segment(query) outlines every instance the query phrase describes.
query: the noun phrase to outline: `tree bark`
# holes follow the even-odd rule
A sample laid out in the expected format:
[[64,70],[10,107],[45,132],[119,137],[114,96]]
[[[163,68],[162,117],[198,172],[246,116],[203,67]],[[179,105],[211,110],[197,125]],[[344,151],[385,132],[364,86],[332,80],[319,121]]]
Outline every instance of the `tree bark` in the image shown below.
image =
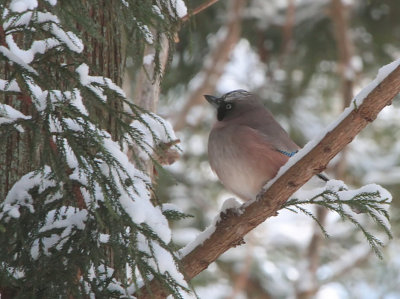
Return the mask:
[[[86,36],[87,40],[85,44],[84,55],[93,64],[91,70],[91,75],[100,75],[109,78],[118,85],[122,85],[122,77],[124,69],[124,61],[123,52],[121,46],[121,31],[116,22],[113,22],[116,16],[114,8],[116,1],[102,0],[100,4],[101,9],[90,6],[89,2],[86,3],[87,10],[87,14],[97,26],[97,34],[105,40],[101,41],[85,33],[85,28],[77,28],[81,33]],[[31,171],[36,170],[40,163],[43,148],[41,146],[37,148],[33,148],[32,143],[32,138],[37,138],[32,131],[26,130],[24,133],[14,132],[6,136],[8,137],[0,136],[0,140],[7,138],[0,148],[0,201],[4,200],[7,194],[12,187],[22,176]],[[32,101],[27,90],[22,90],[21,93],[13,95],[6,95],[0,92],[0,102],[11,105],[27,115],[35,115],[36,112],[32,105]],[[112,116],[99,109],[94,112],[100,120],[103,128],[110,132],[114,139],[118,139],[118,131],[115,120]],[[82,194],[78,185],[74,183],[71,188],[76,200],[76,206],[81,209],[86,207]],[[1,73],[4,74],[4,78],[8,80],[13,70],[7,62],[1,61],[0,64]],[[18,290],[0,287],[0,297],[7,297],[9,293],[18,293]],[[52,139],[44,141],[49,143],[52,151],[55,156],[59,155],[58,150]],[[57,89],[61,90],[65,89],[66,83],[59,79]],[[109,254],[110,264],[113,264],[113,255],[111,251]],[[15,40],[22,44],[24,41],[19,35]],[[111,104],[116,108],[120,110],[119,104],[115,102]],[[68,60],[62,56],[58,58],[60,62]],[[6,47],[6,43],[1,42],[2,37],[0,32],[0,43]],[[67,174],[71,169],[64,169]],[[81,276],[78,270],[77,277]],[[49,73],[54,70],[48,70]],[[51,76],[57,74],[52,73]]]

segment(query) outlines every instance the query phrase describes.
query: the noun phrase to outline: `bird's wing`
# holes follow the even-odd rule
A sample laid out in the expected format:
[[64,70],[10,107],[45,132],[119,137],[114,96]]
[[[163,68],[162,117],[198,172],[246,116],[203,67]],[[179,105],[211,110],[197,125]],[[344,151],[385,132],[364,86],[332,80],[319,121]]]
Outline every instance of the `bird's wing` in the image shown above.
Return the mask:
[[274,118],[271,113],[267,110],[262,109],[262,110],[255,111],[250,115],[245,117],[248,118],[244,120],[244,124],[251,128],[255,130],[261,134],[266,141],[271,144],[271,146],[281,153],[289,157],[295,154],[300,148],[289,136],[285,130],[281,126]]
[[[264,157],[265,160],[270,160],[269,164],[270,163],[274,164],[276,163],[280,165],[279,167],[287,161],[294,153],[288,151],[287,147],[283,147],[283,149],[277,148],[277,143],[268,136],[262,132],[251,127],[243,125],[239,125],[231,127],[233,135],[233,143],[238,145],[241,151],[249,156],[260,157]],[[297,153],[297,144],[295,150]]]

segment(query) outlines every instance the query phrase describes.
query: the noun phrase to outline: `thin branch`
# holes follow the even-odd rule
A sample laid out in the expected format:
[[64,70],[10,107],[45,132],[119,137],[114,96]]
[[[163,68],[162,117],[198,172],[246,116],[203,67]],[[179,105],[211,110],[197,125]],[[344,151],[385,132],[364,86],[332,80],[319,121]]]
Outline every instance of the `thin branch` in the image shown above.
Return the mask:
[[210,0],[201,4],[188,14],[184,16],[181,18],[182,22],[185,22],[189,20],[189,18],[193,16],[198,14],[206,9],[212,5],[219,1],[220,0]]
[[[370,91],[361,104],[346,115],[342,117],[340,122],[332,129],[311,149],[305,148],[298,153],[306,152],[302,158],[294,163],[291,167],[277,177],[270,186],[259,194],[258,200],[243,204],[239,210],[227,210],[216,224],[214,232],[203,242],[182,258],[182,269],[188,281],[205,269],[222,254],[229,249],[243,242],[243,237],[250,231],[270,217],[275,216],[287,199],[313,176],[323,170],[331,159],[337,155],[360,131],[376,118],[378,114],[385,106],[390,105],[392,100],[400,91],[400,68],[398,64],[377,86]],[[138,298],[163,298],[168,294],[155,279],[148,287],[139,294]]]
[[281,53],[279,58],[279,62],[281,66],[284,60],[284,59],[291,51],[293,40],[293,28],[295,24],[295,16],[296,8],[294,2],[294,0],[287,0],[286,18],[285,23],[282,29],[282,33],[283,41],[281,47]]

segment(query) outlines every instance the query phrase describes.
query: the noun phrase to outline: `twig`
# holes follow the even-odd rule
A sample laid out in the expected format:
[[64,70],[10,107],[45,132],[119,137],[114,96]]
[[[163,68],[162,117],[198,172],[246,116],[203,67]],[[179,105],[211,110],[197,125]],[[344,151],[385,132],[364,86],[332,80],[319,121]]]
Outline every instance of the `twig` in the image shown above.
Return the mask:
[[191,12],[187,14],[181,18],[182,22],[185,22],[189,20],[189,18],[195,15],[196,15],[209,7],[219,1],[220,0],[210,0],[208,1],[203,3],[197,7]]
[[296,8],[294,2],[294,0],[287,0],[286,19],[285,23],[283,27],[283,33],[282,31],[283,40],[281,48],[281,53],[279,58],[279,62],[281,67],[285,57],[290,53],[292,42],[293,44],[293,29],[295,22],[295,12]]

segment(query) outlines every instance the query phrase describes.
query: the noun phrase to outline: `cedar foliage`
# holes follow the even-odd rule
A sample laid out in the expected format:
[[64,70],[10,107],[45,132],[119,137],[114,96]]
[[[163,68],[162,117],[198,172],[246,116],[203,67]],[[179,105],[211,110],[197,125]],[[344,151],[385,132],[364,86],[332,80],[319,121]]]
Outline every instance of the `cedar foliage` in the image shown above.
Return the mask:
[[[152,205],[152,181],[141,169],[140,158],[134,155],[135,165],[126,157],[123,147],[148,149],[142,132],[129,124],[134,120],[143,124],[142,110],[130,102],[120,88],[125,60],[125,45],[135,49],[135,61],[137,68],[141,67],[144,47],[150,43],[156,48],[155,69],[160,69],[157,58],[161,34],[166,34],[171,45],[174,31],[178,23],[174,6],[168,1],[160,1],[154,4],[150,1],[59,1],[42,1],[34,8],[11,10],[11,0],[0,6],[0,66],[1,70],[0,97],[0,293],[20,298],[85,297],[94,295],[99,298],[128,297],[151,278],[157,278],[176,297],[180,297],[179,292],[184,287],[178,268],[159,266],[160,259],[171,260],[171,266],[177,259],[170,245],[170,234],[166,217],[160,208]],[[157,134],[153,133],[154,144],[158,144]],[[102,57],[103,52],[110,56]]]

